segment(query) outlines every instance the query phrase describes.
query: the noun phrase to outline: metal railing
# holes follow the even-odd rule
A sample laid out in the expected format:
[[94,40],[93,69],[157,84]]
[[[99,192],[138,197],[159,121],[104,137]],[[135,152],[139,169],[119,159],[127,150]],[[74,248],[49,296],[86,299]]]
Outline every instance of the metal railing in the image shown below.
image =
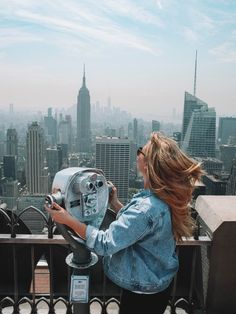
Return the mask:
[[[65,257],[70,253],[70,247],[64,238],[60,235],[55,233],[55,229],[52,220],[36,208],[30,207],[23,210],[17,215],[11,211],[7,211],[0,208],[0,216],[1,220],[0,229],[4,225],[3,229],[4,233],[0,234],[0,250],[1,254],[0,273],[0,314],[11,313],[15,314],[24,313],[36,314],[40,312],[42,307],[45,309],[43,313],[53,314],[58,312],[58,306],[60,305],[60,313],[70,314],[73,313],[77,314],[76,305],[70,301],[70,278],[72,271],[70,267],[65,264]],[[185,239],[177,245],[177,251],[180,261],[180,269],[173,281],[171,297],[169,301],[170,314],[175,314],[178,307],[182,308],[188,313],[193,313],[197,311],[204,314],[204,297],[201,268],[201,247],[207,247],[211,244],[211,240],[207,235],[201,236],[197,235],[189,239]],[[109,281],[104,274],[102,268],[101,259],[95,266],[91,267],[90,274],[90,295],[89,300],[91,312],[95,305],[98,309],[96,313],[100,313],[104,314],[109,313],[109,309],[112,304],[119,309],[120,288]],[[23,214],[30,209],[37,211],[42,217],[45,223],[47,234],[31,234],[22,221]],[[37,290],[38,280],[42,275],[37,274],[38,264],[43,260],[48,270],[48,290],[42,292]]]

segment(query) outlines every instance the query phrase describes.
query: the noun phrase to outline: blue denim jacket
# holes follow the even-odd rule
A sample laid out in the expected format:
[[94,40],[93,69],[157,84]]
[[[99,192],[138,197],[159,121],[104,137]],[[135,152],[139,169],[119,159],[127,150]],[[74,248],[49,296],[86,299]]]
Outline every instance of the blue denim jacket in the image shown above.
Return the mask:
[[112,222],[106,231],[99,230],[92,226],[88,225],[86,233],[86,244],[88,248],[101,256],[104,256],[103,261],[105,274],[116,284],[121,287],[133,291],[137,291],[145,293],[152,293],[159,292],[168,287],[172,280],[178,269],[178,259],[175,251],[176,245],[173,235],[169,207],[154,194],[149,190],[143,190],[132,198],[131,202],[120,210],[115,221]]

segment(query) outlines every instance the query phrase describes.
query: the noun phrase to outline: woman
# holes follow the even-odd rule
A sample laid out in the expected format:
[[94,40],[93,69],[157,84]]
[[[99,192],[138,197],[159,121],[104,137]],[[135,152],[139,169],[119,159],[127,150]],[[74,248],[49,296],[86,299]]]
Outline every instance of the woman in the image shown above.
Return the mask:
[[112,185],[112,192],[109,200],[110,206],[117,214],[116,220],[111,223],[107,230],[103,231],[82,223],[74,218],[56,203],[52,204],[57,211],[47,208],[54,221],[64,224],[71,228],[84,239],[87,247],[99,255],[104,257],[103,262],[105,274],[116,284],[122,288],[120,308],[120,314],[133,313],[136,308],[135,313],[144,313],[144,309],[152,308],[154,313],[164,313],[168,303],[170,292],[170,285],[178,269],[178,258],[175,251],[176,247],[176,241],[181,241],[182,237],[187,237],[192,235],[194,228],[194,222],[191,217],[189,208],[195,181],[201,177],[202,171],[200,165],[192,160],[181,151],[175,141],[159,133],[152,133],[150,139],[145,146],[137,150],[137,167],[144,179],[144,189],[133,197],[129,204],[125,206],[118,200],[116,188]]

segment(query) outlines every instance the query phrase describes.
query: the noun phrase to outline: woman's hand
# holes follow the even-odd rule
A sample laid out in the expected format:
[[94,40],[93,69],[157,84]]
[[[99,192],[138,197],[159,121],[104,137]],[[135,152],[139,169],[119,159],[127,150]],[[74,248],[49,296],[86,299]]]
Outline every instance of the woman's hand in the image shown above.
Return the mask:
[[54,221],[61,224],[69,225],[74,218],[63,208],[55,202],[53,202],[51,207],[49,207],[45,205],[45,209],[46,209]]
[[108,180],[108,183],[112,190],[111,191],[109,195],[109,203],[112,209],[116,212],[118,212],[123,206],[123,204],[119,201],[117,193],[117,189],[110,180],[109,182]]
[[87,228],[86,224],[83,223],[78,220],[69,214],[69,212],[67,211],[59,205],[57,203],[53,202],[51,208],[45,205],[46,210],[48,211],[52,218],[52,220],[58,223],[66,225],[75,231],[81,238],[85,240],[86,238],[86,228]]
[[117,189],[110,180],[109,182],[108,180],[108,184],[110,188],[111,186],[111,190],[109,194],[109,203],[116,203],[118,199],[117,193]]

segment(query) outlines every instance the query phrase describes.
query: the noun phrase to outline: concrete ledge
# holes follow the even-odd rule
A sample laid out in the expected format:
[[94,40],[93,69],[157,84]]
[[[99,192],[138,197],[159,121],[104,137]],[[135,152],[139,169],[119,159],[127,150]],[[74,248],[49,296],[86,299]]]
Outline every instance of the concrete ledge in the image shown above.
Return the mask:
[[228,196],[206,195],[200,195],[196,201],[195,208],[198,213],[201,217],[203,221],[207,222],[208,226],[213,233],[223,222],[232,222],[236,221],[236,196]]

